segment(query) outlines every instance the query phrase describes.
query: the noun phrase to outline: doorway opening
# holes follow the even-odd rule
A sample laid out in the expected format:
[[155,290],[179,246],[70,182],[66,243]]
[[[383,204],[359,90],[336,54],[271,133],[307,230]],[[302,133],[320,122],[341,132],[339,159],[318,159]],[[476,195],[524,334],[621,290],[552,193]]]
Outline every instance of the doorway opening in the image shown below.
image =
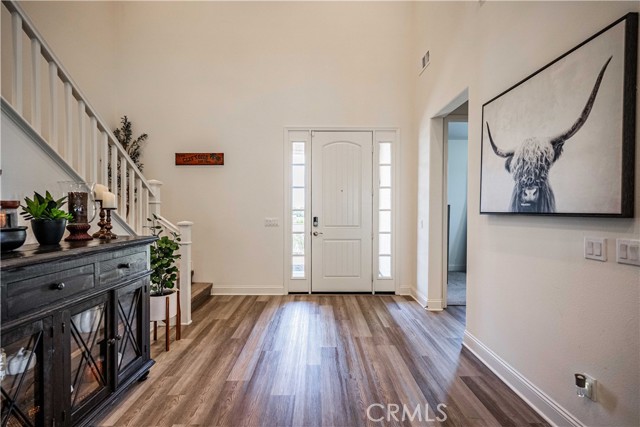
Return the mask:
[[446,226],[446,277],[445,296],[446,306],[466,306],[467,240],[467,199],[468,155],[468,101],[457,109],[445,117],[444,128],[445,136],[444,140],[445,150],[445,169],[444,180],[446,200],[447,200],[445,216]]

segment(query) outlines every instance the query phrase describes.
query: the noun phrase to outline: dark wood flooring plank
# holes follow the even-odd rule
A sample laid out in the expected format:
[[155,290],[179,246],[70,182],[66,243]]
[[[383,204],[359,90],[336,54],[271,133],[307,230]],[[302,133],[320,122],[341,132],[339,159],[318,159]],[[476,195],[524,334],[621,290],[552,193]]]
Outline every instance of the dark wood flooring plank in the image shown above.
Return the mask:
[[[152,344],[152,355],[156,361],[148,380],[133,387],[97,425],[107,427],[133,426],[137,427],[184,426],[194,427],[289,426],[295,427],[410,426],[495,427],[502,426],[548,426],[545,422],[471,353],[462,346],[465,317],[465,307],[451,307],[440,313],[428,312],[408,297],[384,295],[288,295],[284,296],[214,296],[193,314],[194,324],[183,328],[183,340],[172,342],[171,352],[164,351],[164,328],[160,328],[159,339]],[[373,404],[380,404],[375,413],[386,417],[383,423],[367,420],[367,409]],[[439,424],[432,420],[440,403],[446,404],[447,420]],[[392,415],[386,405],[399,405],[399,412]],[[430,421],[425,421],[425,405],[429,406]],[[415,418],[418,404],[421,418]]]

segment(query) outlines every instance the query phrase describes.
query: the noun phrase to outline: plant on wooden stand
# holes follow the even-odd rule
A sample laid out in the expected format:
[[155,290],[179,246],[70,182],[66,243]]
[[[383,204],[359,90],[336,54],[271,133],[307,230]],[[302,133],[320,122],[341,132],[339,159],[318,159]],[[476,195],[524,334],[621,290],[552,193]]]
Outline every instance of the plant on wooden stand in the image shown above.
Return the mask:
[[158,296],[166,295],[174,292],[174,288],[178,279],[178,274],[179,270],[176,263],[181,256],[178,252],[180,247],[179,243],[181,239],[179,233],[171,232],[171,236],[160,236],[164,231],[162,226],[159,223],[159,219],[157,215],[153,214],[153,218],[147,219],[153,224],[148,227],[154,236],[158,238],[151,246],[150,260],[152,273],[151,278],[151,296]]
[[169,333],[170,319],[176,316],[176,339],[180,340],[180,307],[178,293],[174,289],[177,283],[179,270],[175,262],[182,256],[178,253],[180,238],[179,233],[171,232],[169,236],[161,236],[164,230],[159,223],[159,217],[153,213],[153,218],[147,220],[152,223],[148,227],[157,239],[150,247],[150,260],[152,272],[151,277],[150,319],[154,325],[153,331],[154,339],[157,339],[157,321],[164,320],[166,328],[166,340],[165,349],[169,351]]

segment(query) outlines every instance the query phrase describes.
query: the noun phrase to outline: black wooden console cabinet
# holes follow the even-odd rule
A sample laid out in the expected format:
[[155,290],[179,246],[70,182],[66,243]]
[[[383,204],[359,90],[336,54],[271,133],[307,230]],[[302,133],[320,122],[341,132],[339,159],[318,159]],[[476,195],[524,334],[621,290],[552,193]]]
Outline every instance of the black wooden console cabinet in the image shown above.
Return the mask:
[[28,245],[15,252],[1,255],[1,345],[7,356],[7,364],[1,384],[1,426],[86,426],[120,394],[138,379],[145,378],[154,362],[150,359],[149,332],[149,246],[155,237],[124,237],[107,243],[98,240],[76,243],[63,243],[57,248]]

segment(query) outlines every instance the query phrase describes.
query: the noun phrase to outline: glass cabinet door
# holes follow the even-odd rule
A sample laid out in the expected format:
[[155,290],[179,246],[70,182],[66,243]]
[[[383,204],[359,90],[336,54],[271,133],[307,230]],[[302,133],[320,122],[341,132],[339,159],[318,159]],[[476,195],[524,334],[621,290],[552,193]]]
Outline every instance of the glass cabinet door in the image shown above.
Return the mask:
[[44,396],[49,393],[47,388],[50,382],[45,377],[45,365],[49,366],[51,362],[49,349],[50,345],[49,336],[43,332],[49,328],[52,321],[48,318],[2,333],[1,351],[2,361],[0,365],[1,392],[0,403],[1,420],[0,425],[12,427],[24,426],[32,427],[45,425],[49,418],[44,407]]
[[83,415],[110,393],[111,389],[108,374],[108,362],[109,346],[114,344],[113,340],[109,341],[108,320],[108,300],[106,295],[94,299],[74,308],[69,311],[68,330],[65,334],[69,347],[69,356],[66,362],[65,377],[65,386],[69,394],[68,405],[71,414],[72,422]]
[[128,377],[130,371],[135,370],[144,362],[144,356],[147,350],[143,340],[144,302],[147,297],[147,288],[145,280],[141,280],[117,290],[115,299],[116,334],[116,361],[118,384],[124,378]]

